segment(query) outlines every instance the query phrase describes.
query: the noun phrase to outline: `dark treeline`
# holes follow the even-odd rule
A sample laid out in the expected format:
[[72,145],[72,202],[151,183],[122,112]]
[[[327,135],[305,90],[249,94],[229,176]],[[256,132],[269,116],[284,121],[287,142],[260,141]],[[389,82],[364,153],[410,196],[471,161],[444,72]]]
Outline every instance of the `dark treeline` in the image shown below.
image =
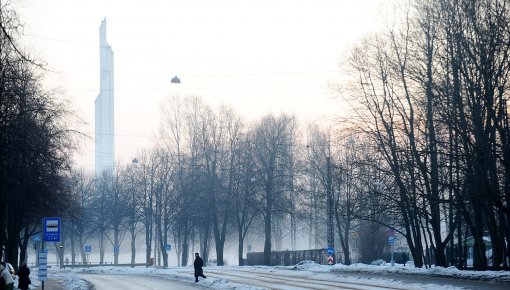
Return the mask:
[[18,267],[18,258],[24,262],[31,236],[39,231],[42,217],[49,215],[64,215],[63,209],[72,207],[66,184],[66,169],[69,169],[69,158],[73,145],[70,131],[66,129],[65,123],[70,123],[72,116],[69,112],[65,103],[60,101],[57,94],[42,88],[43,69],[40,64],[35,63],[17,43],[18,33],[22,30],[16,14],[5,2],[0,2],[0,206],[0,257]]

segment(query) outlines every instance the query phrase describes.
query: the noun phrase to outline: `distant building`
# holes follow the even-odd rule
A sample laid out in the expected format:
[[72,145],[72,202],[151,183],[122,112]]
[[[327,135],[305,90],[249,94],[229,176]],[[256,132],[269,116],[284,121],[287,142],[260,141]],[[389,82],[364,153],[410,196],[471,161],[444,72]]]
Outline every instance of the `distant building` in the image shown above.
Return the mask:
[[115,144],[114,133],[114,65],[113,50],[106,40],[106,18],[102,21],[99,31],[100,72],[100,91],[95,101],[95,166],[96,176],[100,175],[105,170],[113,171],[115,166],[115,153],[114,148]]

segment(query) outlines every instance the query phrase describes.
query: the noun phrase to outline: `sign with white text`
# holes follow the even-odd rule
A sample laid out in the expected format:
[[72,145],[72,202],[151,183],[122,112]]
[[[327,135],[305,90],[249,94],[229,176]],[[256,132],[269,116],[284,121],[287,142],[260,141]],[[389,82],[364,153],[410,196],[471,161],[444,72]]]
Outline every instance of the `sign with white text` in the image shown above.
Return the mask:
[[44,218],[43,221],[43,240],[47,242],[59,242],[60,240],[61,219],[58,217],[53,217],[51,218]]
[[39,252],[38,263],[39,261],[38,277],[39,281],[47,281],[47,252],[41,251],[43,252]]

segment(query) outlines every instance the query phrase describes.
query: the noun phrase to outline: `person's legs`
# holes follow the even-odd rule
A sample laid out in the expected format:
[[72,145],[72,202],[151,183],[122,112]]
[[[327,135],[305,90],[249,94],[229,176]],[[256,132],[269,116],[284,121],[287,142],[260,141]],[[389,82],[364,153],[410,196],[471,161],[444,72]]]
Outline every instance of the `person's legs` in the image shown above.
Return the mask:
[[198,275],[195,274],[195,282],[198,282]]

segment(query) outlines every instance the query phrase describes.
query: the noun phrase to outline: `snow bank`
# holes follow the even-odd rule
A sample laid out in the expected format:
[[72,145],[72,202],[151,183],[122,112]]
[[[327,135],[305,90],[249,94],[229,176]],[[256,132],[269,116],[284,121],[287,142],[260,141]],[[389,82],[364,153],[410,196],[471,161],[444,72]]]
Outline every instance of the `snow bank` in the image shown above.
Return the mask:
[[320,265],[312,261],[304,261],[294,266],[277,266],[277,268],[292,270],[296,270],[320,272],[354,272],[372,274],[379,274],[392,273],[401,274],[439,277],[472,280],[506,282],[510,282],[510,271],[478,271],[460,270],[455,267],[450,267],[446,268],[440,267],[433,267],[428,269],[424,268],[418,268],[411,266],[404,266],[401,264],[397,264],[393,267],[388,263],[380,263],[380,265],[368,265],[359,263],[346,266],[348,265],[337,264],[332,266],[326,265]]

